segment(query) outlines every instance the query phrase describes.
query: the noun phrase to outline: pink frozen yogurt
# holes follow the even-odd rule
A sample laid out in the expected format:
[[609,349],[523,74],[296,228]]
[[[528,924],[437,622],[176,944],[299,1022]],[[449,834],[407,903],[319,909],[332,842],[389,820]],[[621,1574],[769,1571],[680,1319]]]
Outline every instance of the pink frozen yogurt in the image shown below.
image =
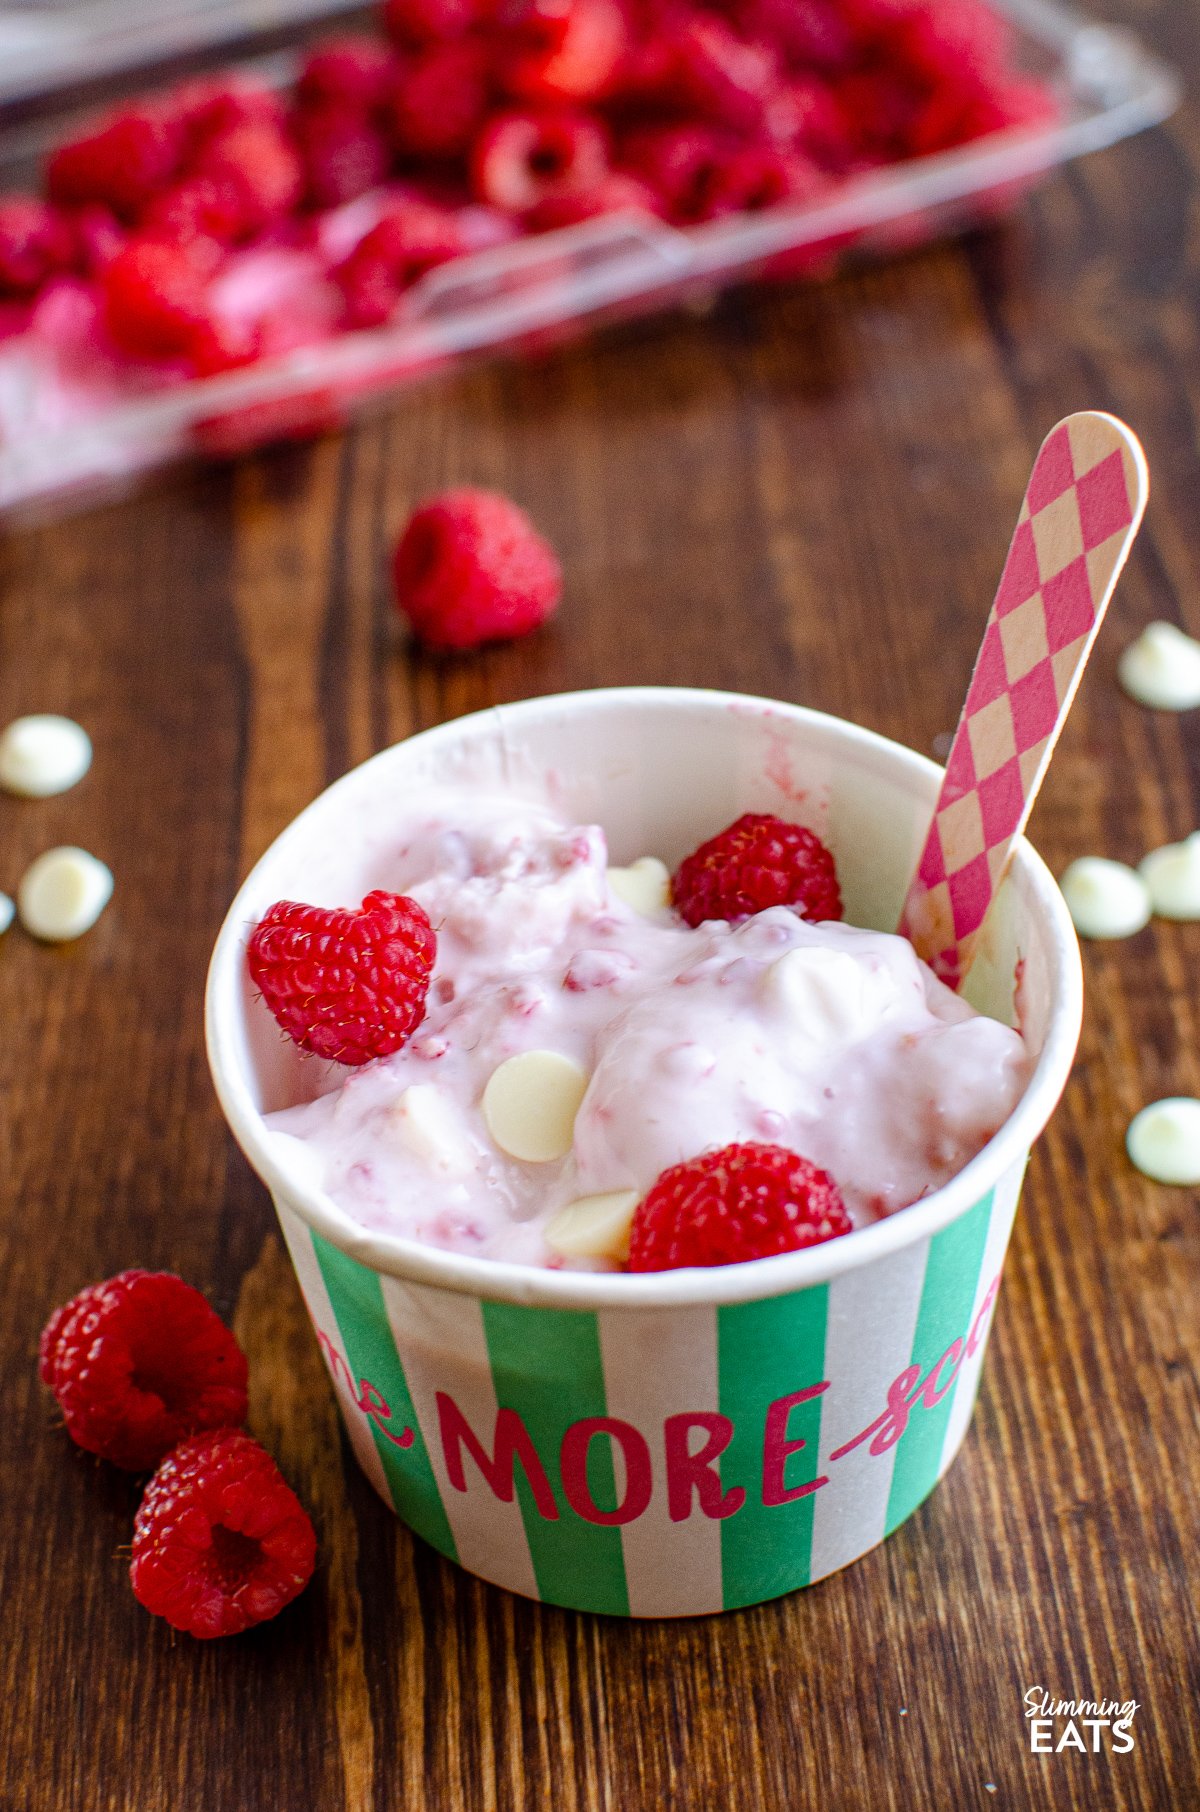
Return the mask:
[[[320,1185],[362,1227],[472,1255],[536,1265],[613,1269],[634,1203],[669,1165],[734,1141],[770,1141],[800,1152],[835,1178],[854,1224],[864,1225],[916,1201],[955,1176],[1007,1119],[1027,1083],[1031,1063],[1019,1033],[975,1011],[936,980],[903,938],[836,923],[812,925],[780,906],[733,925],[713,921],[692,930],[667,906],[652,863],[635,874],[607,869],[605,836],[510,795],[449,788],[425,792],[385,842],[371,884],[416,897],[437,928],[438,952],[423,1023],[403,1050],[351,1072],[313,1060],[304,1066],[313,1098],[267,1118],[280,1162]],[[584,1198],[593,1238],[563,1237],[564,1211]]]

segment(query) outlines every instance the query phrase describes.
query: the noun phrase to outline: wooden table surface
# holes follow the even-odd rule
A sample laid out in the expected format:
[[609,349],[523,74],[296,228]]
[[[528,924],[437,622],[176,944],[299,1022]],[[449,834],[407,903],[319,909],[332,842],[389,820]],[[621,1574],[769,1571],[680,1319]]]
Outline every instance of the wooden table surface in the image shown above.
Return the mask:
[[[82,787],[50,803],[0,800],[1,886],[50,843],[82,841],[115,869],[115,904],[77,946],[43,949],[13,930],[0,951],[4,1315],[0,1323],[0,1804],[6,1812],[294,1812],[863,1808],[1200,1806],[1196,1195],[1142,1181],[1122,1153],[1126,1122],[1146,1100],[1200,1090],[1200,926],[1166,926],[1085,953],[1089,1005],[1077,1069],[1030,1169],[975,1425],[947,1482],[886,1545],[838,1577],[763,1608],[684,1624],[630,1623],[544,1609],[483,1585],[432,1554],[388,1514],[354,1467],[265,1193],[225,1134],[203,1057],[201,998],[209,947],[238,881],[275,833],[330,779],[391,740],[477,706],[573,687],[660,681],[764,691],[840,714],[928,752],[953,725],[1034,449],[1055,419],[1080,406],[1114,409],[1143,436],[1153,476],[1151,510],[1034,819],[1033,836],[1056,870],[1084,851],[1130,860],[1197,825],[1200,716],[1154,716],[1122,697],[1113,670],[1122,643],[1156,616],[1200,630],[1200,131],[1191,107],[1171,124],[1053,179],[1011,227],[816,288],[732,299],[711,315],[647,324],[524,368],[495,366],[439,384],[344,437],[159,482],[130,502],[9,536],[0,550],[0,722],[24,710],[64,710],[92,730],[97,759]],[[124,1568],[136,1488],[70,1448],[34,1375],[36,1335],[51,1307],[85,1283],[129,1265],[178,1269],[232,1318],[252,1362],[252,1421],[312,1510],[322,1547],[314,1585],[275,1625],[219,1646],[177,1640],[132,1601]],[[560,621],[528,642],[445,663],[411,653],[389,617],[384,556],[414,497],[462,480],[497,485],[525,502],[562,552],[569,579]],[[1022,1696],[1036,1685],[1056,1696],[1138,1700],[1132,1754],[1031,1756]],[[1159,48],[1200,75],[1197,9],[1178,0],[1111,0]]]

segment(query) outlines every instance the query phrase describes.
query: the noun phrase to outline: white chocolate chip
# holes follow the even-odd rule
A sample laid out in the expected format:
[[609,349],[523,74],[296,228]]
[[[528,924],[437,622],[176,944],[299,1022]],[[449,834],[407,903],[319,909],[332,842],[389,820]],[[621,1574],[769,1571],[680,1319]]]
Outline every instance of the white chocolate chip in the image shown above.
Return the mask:
[[1155,1181],[1182,1186],[1200,1185],[1200,1100],[1183,1097],[1161,1099],[1144,1109],[1132,1120],[1127,1133],[1126,1144],[1129,1157],[1136,1167]]
[[588,1258],[608,1258],[622,1263],[628,1259],[631,1227],[634,1213],[640,1198],[636,1190],[623,1190],[579,1198],[561,1208],[552,1218],[545,1229],[546,1242],[555,1251],[567,1257]]
[[1093,939],[1116,939],[1134,935],[1148,923],[1151,915],[1150,893],[1145,881],[1137,871],[1121,863],[1098,857],[1083,857],[1070,864],[1060,880],[1060,887],[1075,927],[1081,936]]
[[565,1156],[572,1148],[575,1119],[587,1088],[588,1077],[580,1066],[560,1053],[548,1050],[533,1050],[507,1059],[493,1072],[484,1091],[482,1105],[487,1126],[496,1145],[513,1157],[529,1162],[548,1162]]
[[84,850],[69,845],[52,849],[35,860],[20,882],[16,904],[22,925],[34,936],[46,942],[73,941],[93,926],[108,903],[113,891],[113,875],[104,864]]
[[86,732],[71,719],[53,713],[22,717],[10,723],[0,736],[0,786],[12,793],[33,798],[49,797],[66,791],[83,778],[92,762],[92,745]]
[[12,924],[15,913],[15,902],[6,894],[0,893],[0,935],[6,932]]
[[1154,912],[1160,917],[1177,920],[1200,920],[1200,833],[1195,833],[1180,843],[1165,846],[1149,853],[1139,865],[1139,872],[1148,889]]
[[1200,705],[1200,643],[1170,623],[1159,621],[1151,624],[1123,651],[1118,664],[1118,677],[1123,688],[1137,701],[1152,708],[1181,711]]
[[415,1157],[442,1174],[463,1174],[473,1169],[474,1159],[463,1135],[454,1110],[444,1094],[432,1084],[414,1084],[403,1090],[388,1110],[387,1116],[390,1128]]
[[847,954],[813,946],[803,946],[790,950],[769,966],[763,974],[763,988],[785,1011],[798,1029],[820,1046],[845,1043],[865,1034],[875,1021],[863,966]]
[[662,861],[654,857],[642,857],[627,867],[610,867],[607,871],[608,884],[612,893],[641,915],[650,917],[666,908],[670,902],[670,872]]

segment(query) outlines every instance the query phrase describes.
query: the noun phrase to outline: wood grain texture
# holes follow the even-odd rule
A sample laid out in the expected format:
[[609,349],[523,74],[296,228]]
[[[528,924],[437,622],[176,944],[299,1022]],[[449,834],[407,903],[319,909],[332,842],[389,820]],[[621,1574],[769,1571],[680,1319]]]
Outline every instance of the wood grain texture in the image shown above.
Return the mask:
[[[820,287],[731,299],[712,312],[625,330],[537,365],[489,367],[426,390],[344,437],[158,483],[131,502],[9,537],[0,550],[0,722],[23,710],[66,710],[94,732],[96,765],[79,790],[47,803],[0,799],[1,886],[53,841],[83,841],[116,870],[115,905],[79,946],[43,950],[14,931],[0,950],[0,1246],[5,1310],[0,1326],[0,1805],[4,1812],[383,1812],[640,1812],[654,1808],[1184,1808],[1200,1805],[1197,1196],[1143,1182],[1122,1155],[1128,1117],[1158,1094],[1200,1092],[1200,927],[1156,924],[1128,943],[1087,949],[1088,1011],[1079,1061],[1058,1115],[1033,1157],[974,1430],[945,1485],[881,1550],[816,1588],[757,1610],[679,1625],[626,1623],[541,1609],[488,1588],[435,1557],[392,1519],[354,1468],[264,1193],[226,1136],[205,1070],[200,1008],[207,953],[237,881],[275,833],[326,782],[379,746],[454,713],[565,687],[646,681],[756,689],[846,715],[926,751],[954,724],[1034,449],[1055,419],[1080,406],[1113,409],[1142,435],[1154,478],[1151,509],[1031,828],[1054,867],[1085,851],[1131,859],[1200,822],[1200,716],[1158,717],[1118,693],[1113,666],[1123,641],[1154,616],[1200,631],[1200,115],[1190,106],[1169,126],[1055,178],[1008,228]],[[123,1576],[135,1490],[70,1449],[34,1376],[36,1335],[50,1307],[88,1281],[130,1264],[177,1268],[233,1318],[253,1363],[252,1421],[313,1510],[323,1554],[314,1587],[277,1623],[222,1647],[177,1641],[136,1607]],[[389,617],[384,556],[415,497],[461,480],[502,486],[526,503],[562,552],[570,581],[560,622],[528,642],[449,662],[413,654]],[[1140,1700],[1132,1755],[1031,1757],[1020,1700],[1029,1686]],[[1200,78],[1200,15],[1193,0],[1110,0],[1128,21]]]

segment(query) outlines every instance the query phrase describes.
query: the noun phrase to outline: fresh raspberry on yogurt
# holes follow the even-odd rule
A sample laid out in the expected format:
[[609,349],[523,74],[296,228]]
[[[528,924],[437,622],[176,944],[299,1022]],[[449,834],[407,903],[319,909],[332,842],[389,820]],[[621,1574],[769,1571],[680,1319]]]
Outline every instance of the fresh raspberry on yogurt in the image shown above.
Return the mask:
[[412,899],[377,890],[367,895],[358,910],[326,909],[290,901],[276,902],[257,924],[247,948],[250,974],[279,1025],[301,1049],[344,1065],[357,1066],[401,1049],[421,1022],[438,943],[424,909]]
[[744,1143],[705,1154],[664,1171],[636,1209],[631,1227],[629,1270],[639,1272],[736,1263],[798,1251],[851,1232],[852,1225],[835,1182],[805,1158],[778,1145]]
[[840,919],[842,906],[833,856],[813,832],[769,814],[746,814],[702,845],[681,863],[672,881],[673,904],[688,924],[695,926],[709,919],[736,920],[773,906],[792,906],[813,922]]

